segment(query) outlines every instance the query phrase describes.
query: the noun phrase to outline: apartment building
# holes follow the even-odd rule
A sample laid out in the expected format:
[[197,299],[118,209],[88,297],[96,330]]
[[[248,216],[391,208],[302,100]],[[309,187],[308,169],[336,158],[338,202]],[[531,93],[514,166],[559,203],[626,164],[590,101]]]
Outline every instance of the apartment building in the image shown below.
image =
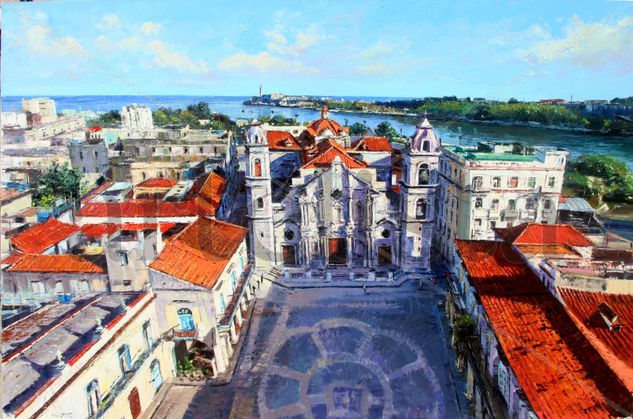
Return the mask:
[[444,146],[438,173],[440,182],[437,205],[438,213],[435,234],[435,245],[442,256],[450,262],[453,261],[454,239],[492,240],[495,236],[494,229],[510,227],[527,222],[533,222],[551,224],[556,222],[558,204],[560,199],[567,156],[567,152],[545,147],[536,147],[531,154],[513,154],[512,145],[482,144],[476,147]]
[[154,127],[151,108],[140,106],[136,104],[127,106],[123,106],[121,112],[121,117],[123,126],[132,130],[140,130],[153,129]]

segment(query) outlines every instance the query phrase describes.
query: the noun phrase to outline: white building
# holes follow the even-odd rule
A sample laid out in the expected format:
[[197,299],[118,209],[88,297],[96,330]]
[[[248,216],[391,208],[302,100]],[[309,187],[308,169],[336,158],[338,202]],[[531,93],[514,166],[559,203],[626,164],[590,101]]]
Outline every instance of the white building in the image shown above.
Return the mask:
[[56,104],[54,100],[47,98],[33,98],[31,99],[22,99],[22,107],[25,112],[29,112],[33,114],[37,114],[41,116],[41,123],[45,123],[50,122],[57,120]]
[[465,239],[492,240],[495,236],[494,229],[510,227],[527,222],[552,224],[556,222],[557,210],[562,188],[567,156],[567,152],[545,147],[537,147],[533,154],[512,154],[507,146],[482,144],[478,147],[444,146],[439,169],[439,191],[437,203],[438,215],[435,233],[436,245],[443,256],[452,262],[454,239]]
[[2,112],[2,127],[28,128],[26,113],[22,112]]
[[122,123],[124,127],[134,130],[140,130],[153,129],[154,127],[151,108],[140,106],[135,104],[122,107],[121,113]]

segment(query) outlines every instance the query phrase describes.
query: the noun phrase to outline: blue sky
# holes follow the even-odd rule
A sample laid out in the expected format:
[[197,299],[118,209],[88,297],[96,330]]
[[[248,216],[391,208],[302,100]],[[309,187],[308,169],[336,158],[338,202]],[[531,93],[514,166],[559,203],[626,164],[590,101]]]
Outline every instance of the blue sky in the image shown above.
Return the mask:
[[582,99],[633,95],[633,1],[502,1],[388,1],[165,1],[54,1],[39,3],[3,3],[2,88],[3,95],[160,94],[253,95],[261,82],[265,91],[281,91],[288,94],[405,97],[452,95],[504,99],[514,97],[525,100],[556,97]]

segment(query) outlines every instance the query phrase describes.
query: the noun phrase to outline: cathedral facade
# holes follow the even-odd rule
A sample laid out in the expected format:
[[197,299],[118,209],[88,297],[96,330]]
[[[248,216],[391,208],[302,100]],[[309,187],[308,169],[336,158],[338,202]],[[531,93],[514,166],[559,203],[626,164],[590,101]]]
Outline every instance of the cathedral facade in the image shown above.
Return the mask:
[[429,270],[435,211],[435,194],[437,187],[437,168],[441,151],[440,142],[426,119],[417,126],[416,131],[401,150],[395,150],[386,138],[373,136],[357,137],[350,136],[347,128],[330,119],[325,107],[320,118],[306,127],[269,127],[253,121],[246,134],[246,179],[251,257],[257,267],[277,266],[298,270],[346,268],[350,270]]

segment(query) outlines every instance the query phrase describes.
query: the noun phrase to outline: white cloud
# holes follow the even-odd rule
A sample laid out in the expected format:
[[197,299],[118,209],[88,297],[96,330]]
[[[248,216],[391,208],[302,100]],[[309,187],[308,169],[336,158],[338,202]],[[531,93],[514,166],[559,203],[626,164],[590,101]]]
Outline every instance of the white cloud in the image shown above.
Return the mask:
[[209,74],[209,65],[203,60],[194,61],[185,53],[176,51],[165,43],[160,41],[155,40],[148,43],[148,47],[153,57],[153,64],[159,67],[174,69],[182,73],[205,74]]
[[56,32],[48,25],[40,25],[36,24],[25,26],[23,35],[18,41],[23,48],[34,55],[41,55],[55,57],[67,57],[75,55],[88,55],[87,51],[76,38],[68,36],[64,37]]
[[356,53],[352,58],[353,62],[356,64],[354,68],[357,74],[364,76],[385,76],[393,74],[403,70],[408,66],[413,66],[421,60],[417,57],[408,55],[410,44],[408,40],[403,38],[395,41],[379,40],[374,44]]
[[626,17],[612,24],[603,22],[589,23],[584,22],[575,15],[566,29],[563,37],[545,40],[537,43],[523,53],[525,60],[538,63],[552,61],[564,61],[579,67],[597,70],[607,68],[612,68],[624,73],[633,72],[633,17]]
[[142,23],[139,30],[143,34],[148,36],[157,34],[161,31],[162,27],[163,26],[158,23],[152,22],[151,21],[147,21]]
[[315,73],[319,70],[307,66],[303,63],[297,60],[285,59],[276,56],[265,51],[257,54],[249,54],[242,52],[226,57],[219,62],[218,67],[223,70],[242,70],[258,72],[265,72],[274,71],[280,73]]
[[309,47],[321,40],[327,39],[327,36],[316,32],[316,27],[313,26],[309,27],[307,31],[298,32],[295,36],[295,42],[291,44],[283,32],[283,26],[277,25],[275,29],[270,31],[265,31],[264,34],[269,41],[266,45],[268,51],[278,53],[282,55],[298,56],[305,54]]
[[113,29],[119,28],[121,25],[120,21],[117,15],[113,14],[108,14],[104,16],[103,16],[100,22],[96,24],[97,28],[102,30]]
[[[373,45],[359,52],[356,56],[356,58],[365,61],[372,61],[378,59],[382,59],[386,56],[390,56],[395,54],[398,50],[398,46],[393,43],[382,40],[380,40]],[[408,49],[408,45],[405,45],[404,49]],[[400,51],[404,50],[400,47]]]

